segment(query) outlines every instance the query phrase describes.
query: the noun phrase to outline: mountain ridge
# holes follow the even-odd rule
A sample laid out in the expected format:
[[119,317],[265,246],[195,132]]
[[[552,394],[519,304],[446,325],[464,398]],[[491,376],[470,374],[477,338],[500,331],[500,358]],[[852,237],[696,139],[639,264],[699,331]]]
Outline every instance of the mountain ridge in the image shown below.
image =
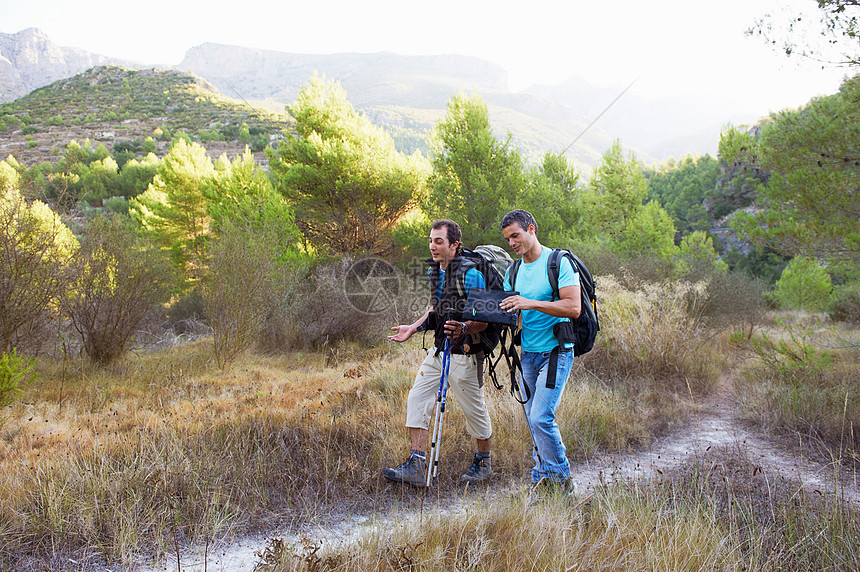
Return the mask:
[[[509,137],[530,162],[538,162],[546,151],[560,152],[582,135],[567,155],[578,168],[589,170],[616,138],[647,164],[686,154],[715,154],[721,129],[737,115],[730,107],[706,100],[677,98],[648,101],[629,93],[622,96],[591,128],[587,127],[617,95],[613,88],[594,87],[578,77],[554,86],[536,85],[516,93],[507,88],[507,71],[495,64],[475,57],[453,54],[406,56],[390,52],[330,54],[299,54],[207,42],[190,48],[175,69],[187,70],[213,83],[224,96],[254,102],[292,103],[298,90],[309,81],[314,72],[341,83],[352,105],[390,130],[402,151],[426,150],[425,136],[445,112],[447,100],[456,93],[478,93],[488,106],[494,131],[502,139]],[[29,28],[15,34],[0,33],[0,101],[11,101],[51,82],[105,64],[142,68],[141,64],[54,45],[39,29]]]
[[101,65],[118,65],[128,67],[140,67],[140,63],[88,52],[82,49],[57,46],[38,28],[28,28],[13,34],[0,33],[0,103],[12,101],[56,80],[69,77],[93,67]]

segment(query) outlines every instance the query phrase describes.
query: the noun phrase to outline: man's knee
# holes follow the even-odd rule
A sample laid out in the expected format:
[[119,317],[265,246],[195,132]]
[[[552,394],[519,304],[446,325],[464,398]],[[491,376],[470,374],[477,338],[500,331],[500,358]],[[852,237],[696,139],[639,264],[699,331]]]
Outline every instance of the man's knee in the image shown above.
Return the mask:
[[532,427],[545,430],[550,429],[555,425],[555,415],[550,411],[539,411],[533,408],[529,415],[529,422]]

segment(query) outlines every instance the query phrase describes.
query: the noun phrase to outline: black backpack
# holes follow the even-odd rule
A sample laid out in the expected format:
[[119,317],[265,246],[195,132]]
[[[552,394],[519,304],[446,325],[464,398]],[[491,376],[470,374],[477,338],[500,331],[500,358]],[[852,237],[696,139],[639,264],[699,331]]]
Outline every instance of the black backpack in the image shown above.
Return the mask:
[[[571,320],[574,346],[573,351],[575,356],[579,356],[588,352],[593,348],[597,333],[600,329],[597,311],[596,282],[583,262],[568,249],[554,249],[550,254],[547,264],[548,276],[552,290],[552,301],[559,298],[558,278],[559,278],[561,258],[565,257],[571,262],[573,269],[579,273],[581,292],[581,312],[578,318]],[[517,272],[522,259],[518,259],[512,264],[509,275],[509,280],[513,289]]]
[[[462,294],[465,299],[465,271],[469,268],[474,267],[483,274],[485,282],[485,288],[492,290],[504,290],[504,272],[513,262],[509,255],[500,247],[493,245],[481,245],[472,250],[464,248],[461,255],[464,259],[469,260],[471,264],[462,266],[463,270],[458,278],[458,288],[462,288]],[[491,323],[482,331],[476,334],[471,334],[472,343],[479,343],[485,358],[489,358],[500,340],[500,336],[503,326]],[[462,319],[469,319],[469,316],[463,316]]]
[[[486,289],[504,290],[504,273],[513,260],[502,248],[492,245],[481,245],[472,250],[464,248],[460,255],[460,260],[455,269],[454,282],[459,299],[466,300],[465,283],[465,275],[472,267],[483,273]],[[483,385],[484,372],[487,372],[497,386],[493,351],[498,346],[506,327],[499,324],[490,323],[483,331],[469,335],[463,342],[464,353],[480,356],[478,363],[478,375],[479,385]],[[436,329],[439,323],[433,311],[425,324],[425,330]],[[431,269],[431,288],[435,289],[437,284],[434,280],[434,274]],[[471,317],[460,314],[460,320],[467,320]],[[436,281],[439,273],[435,273]],[[437,340],[437,352],[439,346]]]

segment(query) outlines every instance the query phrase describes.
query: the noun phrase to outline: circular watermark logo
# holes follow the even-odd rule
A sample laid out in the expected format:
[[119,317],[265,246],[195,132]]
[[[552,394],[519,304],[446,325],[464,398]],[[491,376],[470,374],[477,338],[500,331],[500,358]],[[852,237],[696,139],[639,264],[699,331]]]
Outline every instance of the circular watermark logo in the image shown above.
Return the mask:
[[373,257],[369,257],[357,261],[349,267],[344,279],[344,290],[348,303],[358,311],[370,314],[378,314],[390,308],[394,303],[401,290],[399,277],[396,268],[383,259]]

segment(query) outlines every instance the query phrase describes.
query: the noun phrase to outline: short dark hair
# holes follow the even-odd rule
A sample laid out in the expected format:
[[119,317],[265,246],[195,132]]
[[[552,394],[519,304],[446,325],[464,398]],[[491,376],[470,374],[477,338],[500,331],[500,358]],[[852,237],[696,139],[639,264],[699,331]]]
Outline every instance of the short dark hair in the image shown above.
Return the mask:
[[521,209],[517,209],[509,212],[503,217],[500,223],[500,231],[514,223],[518,223],[523,230],[528,230],[529,225],[533,225],[536,232],[538,229],[538,225],[533,215],[528,211]]
[[432,223],[431,230],[437,230],[444,227],[446,228],[446,233],[449,244],[458,243],[462,246],[462,232],[460,226],[454,221],[447,219],[441,219]]

